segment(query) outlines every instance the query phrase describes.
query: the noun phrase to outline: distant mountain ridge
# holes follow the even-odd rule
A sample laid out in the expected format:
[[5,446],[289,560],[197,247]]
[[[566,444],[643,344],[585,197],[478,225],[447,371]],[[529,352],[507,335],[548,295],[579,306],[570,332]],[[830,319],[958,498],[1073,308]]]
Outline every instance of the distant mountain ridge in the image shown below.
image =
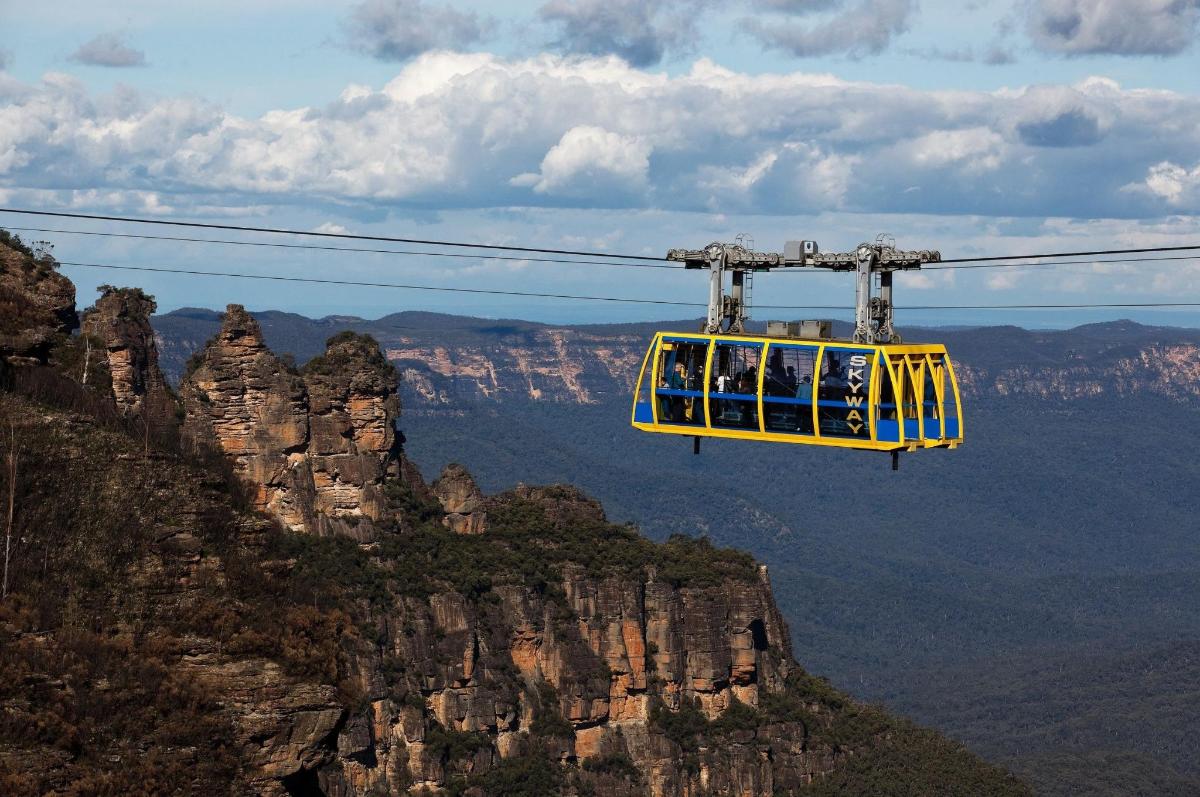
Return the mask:
[[[554,325],[510,319],[487,319],[422,312],[400,312],[374,320],[339,315],[316,319],[278,311],[253,312],[271,346],[304,362],[322,351],[327,338],[346,329],[374,336],[404,377],[405,399],[414,410],[446,407],[460,401],[545,401],[590,404],[625,399],[630,393],[652,332],[661,329],[689,330],[698,328],[698,320],[597,325]],[[964,392],[971,397],[995,395],[1063,399],[1141,394],[1189,402],[1200,401],[1200,330],[1145,325],[1125,320],[1079,326],[1065,331],[1037,331],[1008,326],[965,329],[910,328],[908,340],[938,340],[948,345]],[[167,378],[178,383],[188,357],[215,333],[221,316],[214,311],[188,308],[153,318]],[[837,323],[834,334],[848,335],[850,325]]]

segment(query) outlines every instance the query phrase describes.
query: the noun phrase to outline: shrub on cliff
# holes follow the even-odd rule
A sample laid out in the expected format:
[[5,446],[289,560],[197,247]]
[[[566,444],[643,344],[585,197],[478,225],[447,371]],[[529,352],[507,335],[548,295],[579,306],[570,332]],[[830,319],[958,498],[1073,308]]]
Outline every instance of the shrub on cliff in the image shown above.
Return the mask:
[[326,353],[314,357],[307,362],[300,371],[305,374],[318,374],[326,377],[346,372],[351,361],[360,367],[365,363],[378,378],[393,386],[398,379],[398,373],[393,365],[387,360],[375,338],[370,335],[345,330],[326,340]]
[[574,725],[563,717],[558,696],[554,689],[547,682],[539,682],[532,693],[534,705],[534,716],[530,728],[532,734],[539,737],[567,739],[573,739],[575,735]]
[[526,741],[518,754],[501,760],[498,764],[486,772],[472,776],[464,783],[454,784],[448,791],[449,797],[461,797],[470,789],[478,789],[487,797],[545,797],[560,794],[564,783],[564,773],[559,763],[551,759],[546,750],[533,742]]
[[18,234],[14,234],[4,229],[0,229],[0,245],[6,246],[32,258],[34,254],[33,249],[26,245]]
[[695,754],[699,748],[699,737],[708,730],[709,722],[702,710],[698,698],[681,698],[679,710],[671,710],[660,700],[656,700],[650,709],[650,724],[658,729],[670,740],[680,747],[685,754]]
[[485,733],[449,730],[434,720],[425,735],[426,750],[435,758],[444,762],[455,762],[469,757],[480,750],[490,749],[492,741]]
[[583,770],[589,772],[608,775],[629,781],[640,781],[642,776],[640,771],[629,756],[623,753],[614,753],[586,759],[582,763]]

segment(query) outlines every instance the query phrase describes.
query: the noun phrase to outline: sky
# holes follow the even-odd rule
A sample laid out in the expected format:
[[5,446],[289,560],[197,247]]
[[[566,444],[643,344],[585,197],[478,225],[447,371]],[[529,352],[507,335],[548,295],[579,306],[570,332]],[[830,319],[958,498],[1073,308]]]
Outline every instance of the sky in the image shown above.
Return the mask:
[[[847,251],[886,232],[903,248],[939,249],[946,258],[1200,243],[1200,0],[543,0],[503,3],[474,0],[208,0],[22,3],[0,0],[0,207],[653,255],[748,235],[759,250],[780,251],[789,239],[815,239],[824,251]],[[26,240],[49,240],[60,261],[691,302],[706,301],[706,280],[696,272],[208,245],[24,231]],[[407,309],[566,323],[681,318],[689,308],[210,278],[65,266],[86,306],[100,283],[137,284],[156,296],[161,310],[238,302],[252,309],[373,317]],[[897,276],[897,305],[1200,301],[1200,259],[1142,263],[1084,263],[1063,268],[928,271]],[[1189,311],[901,311],[898,324],[1005,323],[1052,328],[1117,317],[1200,326],[1200,314]],[[760,274],[752,297],[758,305],[849,305],[854,285],[847,274]],[[0,212],[0,226],[171,235],[171,230],[75,220],[38,220]],[[847,314],[762,309],[757,318]],[[195,233],[191,236],[266,241],[261,235]]]

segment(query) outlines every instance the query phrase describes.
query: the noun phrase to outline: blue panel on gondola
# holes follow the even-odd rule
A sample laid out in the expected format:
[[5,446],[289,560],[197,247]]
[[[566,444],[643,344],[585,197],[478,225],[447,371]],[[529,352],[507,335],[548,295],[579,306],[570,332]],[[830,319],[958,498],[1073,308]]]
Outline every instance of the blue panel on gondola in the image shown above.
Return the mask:
[[899,423],[895,420],[879,420],[877,423],[877,440],[887,442],[899,442]]
[[[655,392],[660,395],[673,396],[703,398],[705,394],[701,391],[663,388],[659,387]],[[750,399],[756,399],[756,396],[749,396]]]
[[911,440],[921,439],[918,419],[904,419],[904,425],[905,437]]
[[645,423],[649,424],[653,423],[653,410],[649,403],[642,402],[636,405],[634,419],[635,423]]
[[945,418],[945,438],[956,438],[959,436],[958,431],[958,421],[954,418]]

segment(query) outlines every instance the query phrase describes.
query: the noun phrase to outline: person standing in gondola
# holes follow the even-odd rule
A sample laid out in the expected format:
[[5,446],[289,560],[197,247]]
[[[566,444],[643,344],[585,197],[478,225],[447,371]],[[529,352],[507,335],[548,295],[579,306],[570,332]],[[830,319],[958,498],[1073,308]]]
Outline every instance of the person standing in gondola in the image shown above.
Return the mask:
[[[668,388],[674,390],[685,390],[687,385],[685,363],[677,362],[674,370],[671,374],[668,381]],[[671,397],[671,407],[672,421],[681,422],[687,420],[686,398],[676,395]]]

